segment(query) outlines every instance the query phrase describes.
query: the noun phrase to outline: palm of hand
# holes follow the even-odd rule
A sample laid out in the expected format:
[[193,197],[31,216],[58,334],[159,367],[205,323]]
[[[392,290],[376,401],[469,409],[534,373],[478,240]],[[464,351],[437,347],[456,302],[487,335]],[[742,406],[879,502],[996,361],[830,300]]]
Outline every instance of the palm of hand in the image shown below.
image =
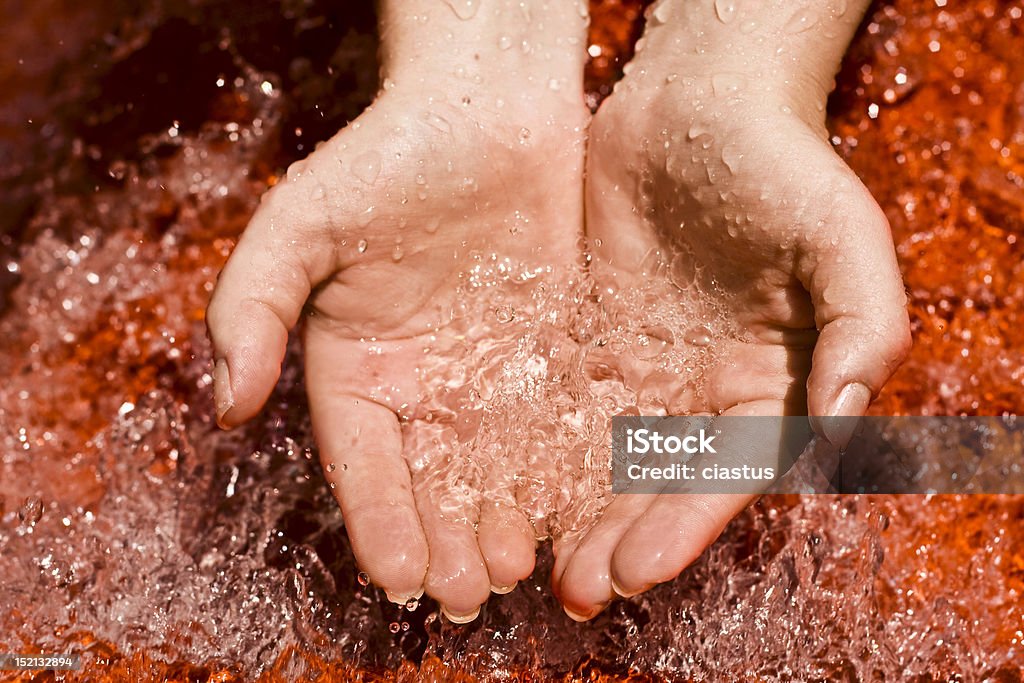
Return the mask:
[[[267,324],[283,348],[285,332],[305,304],[306,379],[312,417],[328,479],[341,505],[355,556],[372,580],[399,602],[427,591],[455,619],[472,618],[492,588],[505,591],[533,570],[535,533],[521,512],[504,504],[481,505],[479,490],[463,480],[461,491],[451,492],[453,451],[473,428],[473,416],[460,416],[459,373],[479,365],[481,356],[508,353],[520,331],[508,318],[532,305],[537,284],[551,273],[574,267],[582,225],[582,168],[584,111],[496,115],[465,103],[454,106],[388,92],[359,119],[289,171],[289,178],[268,195],[229,262],[210,308],[211,328],[223,347],[246,347],[225,342],[228,301],[268,310]],[[233,386],[247,370],[258,375],[267,358],[229,357]],[[240,422],[263,403],[257,395],[241,406],[237,393],[229,416]],[[278,295],[272,302],[231,288],[247,288]],[[502,482],[488,484],[494,501],[503,501]],[[256,384],[269,389],[277,379],[275,375],[257,378]],[[265,277],[241,275],[244,267]]]
[[[676,103],[624,92],[611,97],[594,118],[589,145],[586,231],[594,253],[593,271],[609,292],[626,292],[642,287],[653,293],[657,303],[633,318],[636,329],[671,349],[683,367],[671,372],[626,354],[610,360],[643,404],[671,415],[832,415],[837,395],[848,402],[838,408],[858,414],[907,350],[905,312],[886,221],[870,195],[824,141],[824,126],[806,123],[781,105],[714,102],[685,116]],[[593,617],[617,593],[629,596],[675,576],[707,546],[751,497],[744,495],[632,495],[615,497],[599,521],[589,532],[556,543],[555,587],[572,617],[582,619]],[[780,443],[779,434],[726,434],[725,448],[739,453],[758,443]],[[876,273],[888,278],[874,302],[863,280],[842,273],[860,274],[870,285]],[[687,325],[665,328],[665,309],[681,311]],[[852,377],[866,385],[843,398],[842,388]],[[868,356],[849,350],[862,341]]]

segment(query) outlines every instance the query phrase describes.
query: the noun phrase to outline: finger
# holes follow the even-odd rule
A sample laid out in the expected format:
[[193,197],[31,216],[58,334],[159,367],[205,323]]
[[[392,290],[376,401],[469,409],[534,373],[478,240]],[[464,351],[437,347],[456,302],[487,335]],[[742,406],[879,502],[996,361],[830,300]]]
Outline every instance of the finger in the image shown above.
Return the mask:
[[310,374],[308,381],[311,417],[327,478],[342,510],[347,531],[357,563],[375,584],[385,589],[390,599],[400,603],[422,594],[428,561],[427,539],[421,525],[413,494],[409,470],[402,456],[403,439],[397,417],[391,410],[377,403],[343,393],[326,381],[324,375]]
[[888,223],[881,210],[862,186],[857,182],[858,197],[842,198],[843,214],[831,222],[801,258],[801,279],[812,297],[817,325],[821,331],[813,353],[812,368],[808,382],[808,408],[815,430],[836,446],[845,447],[856,421],[829,419],[838,416],[860,416],[909,352],[911,341],[904,286],[896,259]]
[[[690,564],[715,540],[731,519],[756,497],[748,493],[665,493],[660,495],[629,528],[614,551],[611,564],[611,577],[624,595],[632,595],[642,592],[659,583],[671,580]],[[764,450],[767,443],[781,451],[792,437],[786,434],[783,419],[766,421],[730,422],[728,431],[719,435],[715,443],[718,453],[716,460],[739,462],[752,459],[770,460],[772,454]],[[728,416],[782,415],[783,401],[767,400],[744,404],[727,410],[724,414]]]
[[482,504],[477,532],[480,551],[486,565],[492,592],[502,594],[510,592],[518,582],[530,576],[534,568],[536,557],[536,543],[534,529],[523,512],[515,503],[514,490],[515,482],[504,468],[492,464],[491,471],[488,476],[485,499]]
[[613,583],[611,571],[611,558],[620,541],[636,519],[640,517],[658,496],[651,494],[619,494],[612,500],[592,529],[582,537],[563,537],[556,542],[556,560],[552,575],[553,588],[568,615],[576,621],[587,621],[599,614],[621,589]]
[[236,426],[251,418],[265,403],[278,379],[290,329],[295,325],[313,285],[326,276],[331,266],[325,261],[324,250],[314,250],[292,221],[299,213],[296,203],[302,189],[291,186],[273,189],[251,220],[220,275],[206,314],[215,359],[214,388],[218,422],[224,427]]
[[405,459],[411,464],[414,498],[429,551],[429,560],[424,586],[427,594],[438,602],[443,613],[454,623],[466,623],[476,618],[482,605],[490,595],[490,584],[487,568],[478,545],[476,528],[479,518],[478,482],[473,460],[458,452],[459,442],[453,426],[417,421],[406,431]]

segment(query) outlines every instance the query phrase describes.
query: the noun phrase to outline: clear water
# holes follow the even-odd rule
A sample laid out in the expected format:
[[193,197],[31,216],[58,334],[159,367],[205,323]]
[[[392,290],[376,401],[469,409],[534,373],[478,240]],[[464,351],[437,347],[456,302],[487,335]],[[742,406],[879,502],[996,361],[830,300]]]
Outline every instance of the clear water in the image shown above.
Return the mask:
[[[246,680],[265,672],[282,680],[317,676],[332,662],[375,671],[402,669],[440,679],[460,670],[494,681],[532,675],[647,673],[676,680],[1019,680],[1022,671],[1024,502],[1012,497],[767,497],[738,517],[714,546],[677,580],[612,607],[590,625],[567,619],[549,590],[550,552],[545,546],[535,575],[511,594],[492,598],[477,621],[465,626],[448,625],[428,598],[399,609],[363,581],[351,559],[341,519],[314,454],[296,345],[291,345],[281,383],[260,419],[240,431],[224,434],[213,425],[209,347],[201,315],[218,270],[271,174],[372,96],[372,43],[365,21],[326,48],[303,53],[295,45],[339,19],[315,4],[285,3],[283,16],[236,18],[222,2],[187,7],[148,5],[133,25],[119,25],[115,9],[87,8],[87,25],[130,56],[113,57],[83,38],[54,55],[24,53],[44,65],[79,64],[68,73],[70,113],[55,117],[31,168],[5,190],[5,201],[25,219],[5,233],[0,407],[0,651],[83,651],[97,678],[113,663],[146,655],[123,681],[186,672],[199,679],[221,669]],[[716,319],[706,311],[660,312],[630,323],[587,299],[588,282],[562,279],[534,291],[529,304],[510,311],[499,301],[477,308],[491,317],[464,320],[470,339],[497,325],[508,331],[505,343],[472,349],[471,377],[458,392],[436,394],[439,415],[468,414],[475,420],[459,447],[486,454],[472,464],[479,469],[520,456],[507,447],[525,431],[558,449],[550,477],[563,489],[528,481],[522,501],[541,537],[585,529],[601,499],[603,466],[584,445],[608,442],[606,416],[636,405],[636,395],[615,382],[595,382],[594,348],[659,362],[675,352],[643,342],[644,328],[657,327],[680,339]],[[166,46],[185,44],[213,51],[196,77],[210,80],[181,112],[145,107],[143,100],[112,85],[160,71]],[[439,492],[479,477],[458,457],[437,471]],[[246,35],[278,40],[286,56],[251,46]],[[698,374],[712,347],[676,361]],[[304,104],[343,91],[328,114]],[[42,3],[26,24],[67,9]],[[13,103],[28,107],[37,95],[29,83]],[[4,141],[12,156],[24,142]],[[140,144],[121,129],[144,133]],[[118,76],[96,80],[89,70]]]

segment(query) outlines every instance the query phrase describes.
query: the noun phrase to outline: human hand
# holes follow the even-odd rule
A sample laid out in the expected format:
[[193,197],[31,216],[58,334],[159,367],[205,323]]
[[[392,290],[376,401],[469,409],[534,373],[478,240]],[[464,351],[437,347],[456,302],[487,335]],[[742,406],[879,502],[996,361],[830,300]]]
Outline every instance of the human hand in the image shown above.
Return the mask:
[[[660,393],[662,408],[672,415],[811,415],[813,429],[840,449],[848,439],[851,421],[829,420],[831,416],[860,416],[908,351],[910,338],[904,291],[886,218],[861,182],[828,145],[823,113],[831,79],[867,3],[841,0],[810,8],[803,3],[746,3],[663,0],[650,10],[645,44],[614,93],[594,117],[589,144],[586,195],[587,234],[594,253],[593,269],[609,301],[618,293],[644,286],[694,319],[697,332],[654,330],[653,335],[701,371],[651,378],[651,368],[627,354],[607,359],[628,384]],[[557,541],[553,583],[570,616],[582,620],[595,616],[617,594],[629,596],[674,577],[700,554],[751,499],[751,495],[632,495],[618,495],[589,532]],[[732,433],[717,441],[718,450],[739,458],[749,449],[782,442],[780,434]],[[636,326],[648,325],[641,311]]]
[[582,226],[583,135],[588,116],[582,103],[582,40],[585,23],[575,3],[505,2],[477,9],[474,3],[396,0],[382,7],[384,91],[370,109],[290,171],[265,197],[221,275],[207,314],[216,360],[214,379],[219,422],[236,426],[257,414],[277,380],[289,331],[304,314],[306,382],[314,428],[327,478],[340,504],[358,565],[398,603],[427,592],[454,621],[472,620],[491,590],[507,591],[534,569],[534,531],[520,511],[467,496],[454,502],[436,482],[451,434],[468,426],[456,424],[458,406],[445,406],[444,370],[435,359],[471,357],[482,350],[467,347],[467,330],[492,345],[508,344],[515,331],[494,323],[494,301],[527,308],[538,281],[575,263]]

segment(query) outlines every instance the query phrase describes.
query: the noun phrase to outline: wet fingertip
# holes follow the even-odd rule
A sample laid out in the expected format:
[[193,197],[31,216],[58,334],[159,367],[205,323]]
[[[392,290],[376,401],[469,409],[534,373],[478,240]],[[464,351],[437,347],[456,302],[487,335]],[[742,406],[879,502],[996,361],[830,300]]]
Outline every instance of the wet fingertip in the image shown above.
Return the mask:
[[563,609],[567,616],[574,621],[581,623],[590,621],[603,611],[605,605],[603,605],[597,609],[592,611],[587,614],[577,613],[569,607],[563,604]]
[[465,624],[473,621],[480,615],[480,608],[479,606],[472,611],[468,613],[460,615],[449,612],[446,607],[442,606],[441,605],[440,610],[447,619],[453,623],[458,624]]
[[419,590],[409,594],[402,594],[393,592],[385,589],[385,594],[388,601],[403,606],[411,600],[419,600],[425,592],[421,587]]
[[619,596],[623,598],[628,599],[644,592],[647,588],[642,588],[635,591],[628,591],[622,587],[614,578],[611,578],[611,586],[613,591]]

